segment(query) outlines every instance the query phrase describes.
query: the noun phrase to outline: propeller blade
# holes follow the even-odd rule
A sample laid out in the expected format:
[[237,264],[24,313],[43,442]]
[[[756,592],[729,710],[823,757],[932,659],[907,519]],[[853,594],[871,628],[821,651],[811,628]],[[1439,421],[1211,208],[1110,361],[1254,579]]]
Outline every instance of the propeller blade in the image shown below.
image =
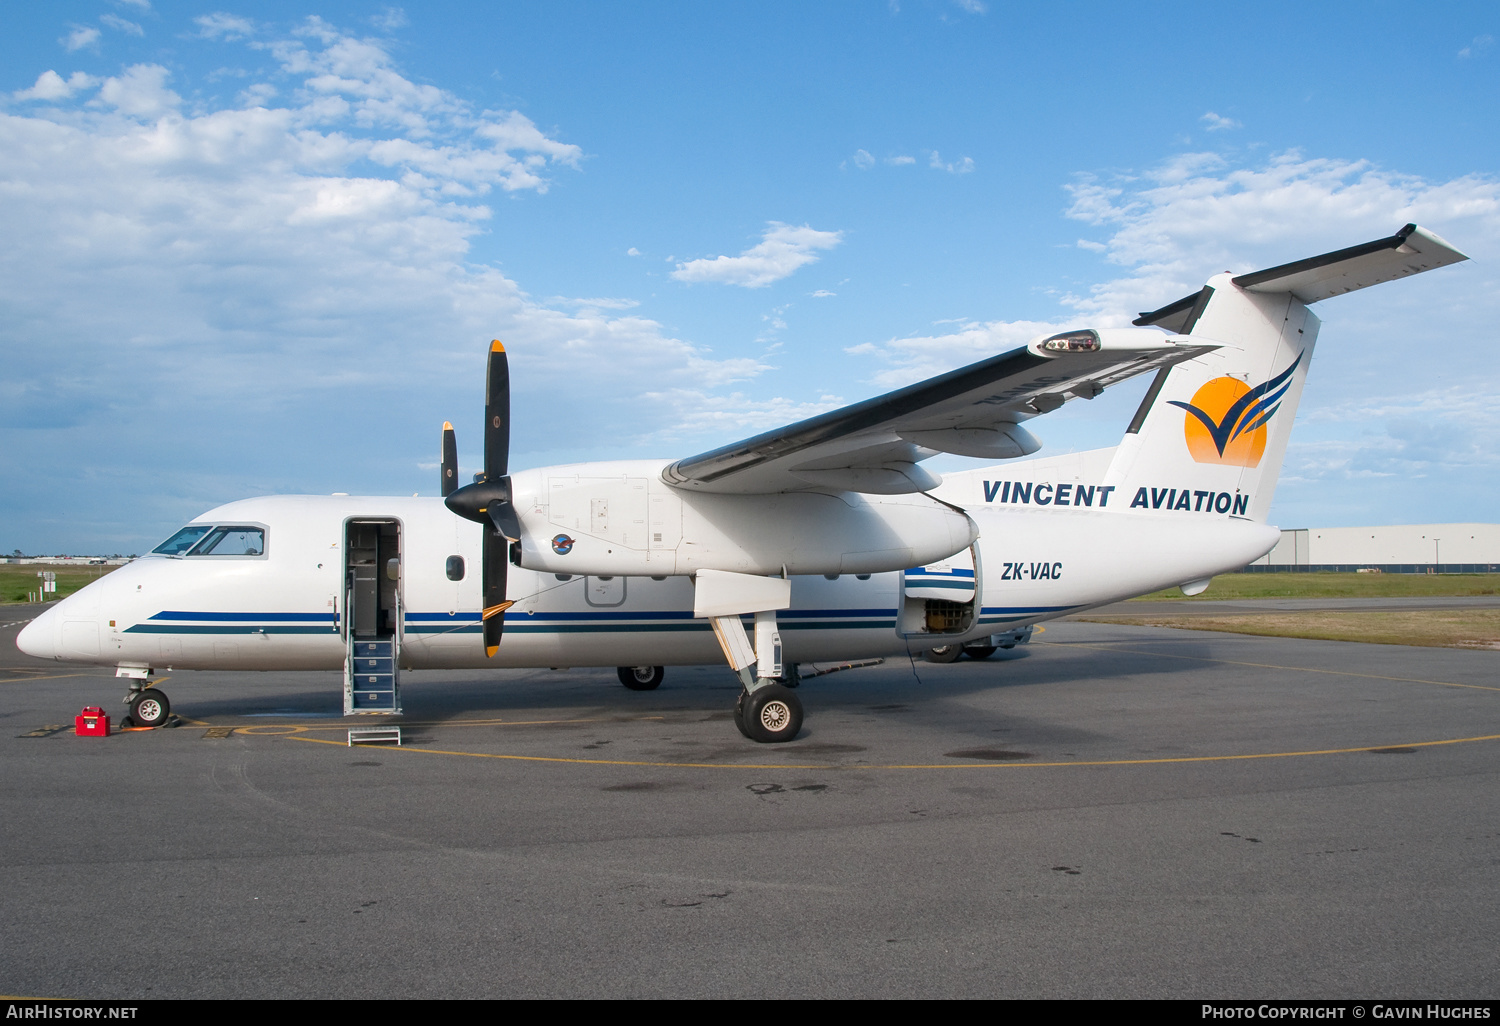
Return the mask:
[[485,408],[484,475],[487,481],[497,481],[507,475],[510,432],[510,380],[507,356],[502,342],[494,340],[491,344],[488,362]]
[[443,480],[445,506],[461,517],[486,525],[482,542],[483,631],[486,656],[494,657],[503,633],[504,611],[513,604],[506,596],[510,545],[521,540],[520,520],[512,501],[511,479],[507,476],[510,423],[509,368],[504,346],[497,340],[492,342],[488,360],[485,410],[484,471],[470,484],[456,488],[457,458],[451,425],[444,423]]
[[445,498],[456,490],[458,469],[455,432],[450,422],[445,422],[443,426],[440,469],[441,473],[440,494]]
[[504,621],[503,613],[512,603],[506,599],[508,542],[488,529],[483,533],[482,566],[483,607],[482,615],[484,643],[487,658],[495,655],[503,633]]

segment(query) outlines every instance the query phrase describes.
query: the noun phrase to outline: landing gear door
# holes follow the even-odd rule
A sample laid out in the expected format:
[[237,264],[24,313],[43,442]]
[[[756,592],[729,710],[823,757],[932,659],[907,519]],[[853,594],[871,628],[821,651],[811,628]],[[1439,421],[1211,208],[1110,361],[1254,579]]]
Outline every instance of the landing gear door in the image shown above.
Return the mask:
[[900,614],[898,620],[898,632],[905,638],[921,638],[962,634],[972,627],[978,616],[982,585],[977,545],[941,561],[904,571],[901,576]]

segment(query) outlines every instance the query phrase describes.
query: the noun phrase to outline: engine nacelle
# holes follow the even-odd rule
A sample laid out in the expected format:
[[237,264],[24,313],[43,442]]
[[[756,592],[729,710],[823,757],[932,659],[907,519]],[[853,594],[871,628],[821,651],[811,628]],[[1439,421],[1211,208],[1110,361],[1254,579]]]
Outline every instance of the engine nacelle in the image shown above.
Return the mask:
[[522,523],[521,566],[534,571],[596,576],[673,576],[709,569],[756,574],[831,574],[888,572],[932,563],[968,547],[977,538],[978,528],[966,514],[921,494],[878,496],[853,493],[799,492],[759,495],[711,494],[679,491],[663,483],[660,474],[667,461],[619,461],[544,468],[512,475],[514,502]]

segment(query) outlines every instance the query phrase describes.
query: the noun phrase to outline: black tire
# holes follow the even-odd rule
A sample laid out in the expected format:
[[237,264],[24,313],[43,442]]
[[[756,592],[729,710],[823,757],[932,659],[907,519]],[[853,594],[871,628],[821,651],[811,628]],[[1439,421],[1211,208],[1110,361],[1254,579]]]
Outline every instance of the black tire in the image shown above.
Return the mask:
[[743,736],[748,739],[753,739],[746,725],[744,717],[744,709],[748,696],[746,692],[741,690],[734,705],[733,716],[736,727]]
[[166,723],[170,715],[170,704],[165,694],[153,688],[140,690],[131,700],[129,717],[138,725],[148,727],[160,727]]
[[926,661],[937,663],[950,663],[955,661],[962,655],[963,647],[957,643],[928,649],[925,655]]
[[803,720],[803,710],[800,700],[792,690],[778,684],[765,685],[742,699],[741,716],[745,735],[758,743],[781,743],[793,740],[800,731]]
[[978,660],[987,659],[992,656],[997,649],[995,646],[979,646],[965,646],[962,651],[971,658]]
[[628,667],[623,666],[617,668],[617,675],[621,683],[628,689],[638,691],[647,691],[656,689],[661,683],[664,678],[664,667],[658,666],[652,667],[648,666]]

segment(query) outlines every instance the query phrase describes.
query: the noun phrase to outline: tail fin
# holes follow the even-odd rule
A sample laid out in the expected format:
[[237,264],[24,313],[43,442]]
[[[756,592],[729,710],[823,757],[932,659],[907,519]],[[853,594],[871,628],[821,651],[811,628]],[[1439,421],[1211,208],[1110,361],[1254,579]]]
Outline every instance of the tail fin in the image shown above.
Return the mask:
[[1411,224],[1392,237],[1246,275],[1217,274],[1197,293],[1134,321],[1224,344],[1223,348],[1158,373],[1119,446],[1106,479],[1133,510],[1196,510],[1266,522],[1321,321],[1308,308],[1309,303],[1468,258],[1439,238]]

